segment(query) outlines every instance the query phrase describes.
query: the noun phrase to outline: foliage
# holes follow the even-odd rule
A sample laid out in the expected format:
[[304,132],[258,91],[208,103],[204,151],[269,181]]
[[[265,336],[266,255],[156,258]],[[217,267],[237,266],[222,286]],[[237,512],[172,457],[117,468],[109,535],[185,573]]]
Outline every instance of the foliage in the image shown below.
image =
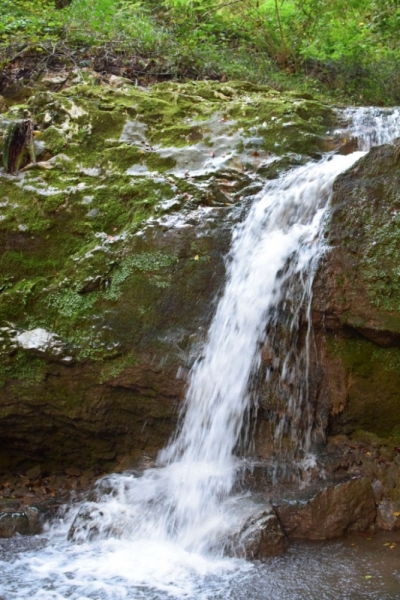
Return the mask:
[[64,23],[64,19],[60,13],[56,11],[50,0],[3,0],[0,4],[0,39],[8,42],[18,38],[28,38],[31,43],[40,42],[61,34]]
[[42,62],[46,66],[54,59],[84,66],[93,66],[107,71],[111,62],[129,75],[185,78],[242,78],[257,82],[287,87],[299,87],[324,90],[333,95],[354,100],[387,103],[400,101],[400,77],[397,66],[400,56],[398,33],[400,26],[400,7],[397,0],[105,0],[73,0],[70,6],[58,11],[50,0],[2,0],[0,8],[0,61],[11,45],[17,51],[11,53],[13,58],[27,52],[47,53]]

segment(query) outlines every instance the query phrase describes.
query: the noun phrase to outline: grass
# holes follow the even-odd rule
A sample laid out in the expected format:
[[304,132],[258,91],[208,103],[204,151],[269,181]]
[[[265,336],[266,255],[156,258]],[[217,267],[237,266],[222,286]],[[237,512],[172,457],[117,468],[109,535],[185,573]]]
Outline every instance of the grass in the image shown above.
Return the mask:
[[73,0],[70,5],[58,11],[50,0],[1,0],[0,12],[0,90],[8,87],[14,76],[31,81],[47,70],[89,67],[100,73],[120,75],[147,84],[166,79],[210,79],[223,80],[242,79],[256,83],[267,84],[282,90],[293,89],[345,102],[389,104],[400,103],[400,74],[397,67],[400,57],[400,52],[397,32],[400,26],[400,8],[374,0],[307,0],[288,0],[284,2],[248,0],[228,3],[218,0],[150,0],[139,2],[128,0]]

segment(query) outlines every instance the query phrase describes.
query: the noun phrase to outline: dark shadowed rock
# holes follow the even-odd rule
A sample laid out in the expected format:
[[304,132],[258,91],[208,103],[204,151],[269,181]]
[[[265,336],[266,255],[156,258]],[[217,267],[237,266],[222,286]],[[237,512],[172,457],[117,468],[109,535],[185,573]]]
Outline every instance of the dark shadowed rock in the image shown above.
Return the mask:
[[41,529],[40,520],[40,513],[36,508],[30,507],[20,511],[14,511],[10,509],[0,511],[0,538],[8,538],[12,537],[16,534],[25,535],[31,535],[39,533]]

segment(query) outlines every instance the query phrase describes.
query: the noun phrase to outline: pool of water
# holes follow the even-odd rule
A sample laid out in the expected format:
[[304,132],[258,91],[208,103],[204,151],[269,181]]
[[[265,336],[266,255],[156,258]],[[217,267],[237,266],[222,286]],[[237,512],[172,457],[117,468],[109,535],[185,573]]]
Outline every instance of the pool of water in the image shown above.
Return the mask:
[[380,533],[374,536],[354,536],[330,542],[306,543],[294,543],[284,556],[253,562],[235,559],[212,559],[181,552],[174,547],[158,549],[144,543],[141,548],[116,540],[99,543],[78,545],[42,536],[32,538],[20,537],[0,541],[0,600],[64,600],[162,600],[172,598],[202,600],[400,600],[400,532],[392,533]]

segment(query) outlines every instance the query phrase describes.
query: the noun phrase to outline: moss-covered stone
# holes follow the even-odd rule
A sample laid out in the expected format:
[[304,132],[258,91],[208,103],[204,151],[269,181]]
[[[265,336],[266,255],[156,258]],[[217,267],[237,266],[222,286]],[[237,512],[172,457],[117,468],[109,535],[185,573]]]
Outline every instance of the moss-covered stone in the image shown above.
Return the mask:
[[398,445],[400,441],[400,426],[397,417],[400,410],[400,280],[398,270],[400,259],[400,222],[398,218],[400,207],[400,145],[395,143],[373,149],[335,182],[332,203],[332,219],[329,230],[329,242],[332,249],[322,262],[314,287],[314,320],[318,330],[321,361],[325,373],[320,395],[330,408],[330,430],[335,433],[354,434],[358,429],[377,436],[390,445]]
[[[345,396],[342,400],[342,406],[336,403],[336,414],[331,426],[333,431],[352,435],[360,430],[365,432],[364,439],[369,433],[383,439],[389,445],[400,445],[400,422],[395,419],[400,412],[400,351],[399,347],[382,348],[370,341],[362,338],[342,337],[329,337],[327,364],[339,359],[341,368],[345,371]],[[338,376],[335,371],[327,377]]]
[[[39,130],[36,139],[37,165],[29,164],[13,177],[0,172],[2,195],[0,202],[0,329],[0,437],[5,441],[0,452],[1,464],[25,464],[27,456],[51,464],[114,464],[118,456],[145,451],[154,454],[171,432],[176,418],[176,403],[182,398],[184,383],[176,379],[177,367],[190,365],[192,348],[200,343],[213,308],[212,300],[224,280],[224,256],[229,246],[231,222],[238,217],[231,207],[260,190],[263,184],[263,164],[276,156],[273,177],[292,162],[317,153],[334,112],[322,104],[279,93],[266,87],[235,83],[194,82],[185,84],[165,83],[146,90],[125,84],[117,88],[96,83],[94,78],[83,77],[81,82],[57,92],[34,93],[25,105],[15,106],[1,116],[0,138],[4,140],[7,127],[28,115]],[[23,346],[21,334],[38,331],[59,341],[59,354]]]
[[387,145],[372,149],[370,153],[362,159],[348,172],[340,176],[335,184],[333,202],[333,217],[329,235],[330,243],[339,249],[329,257],[328,272],[335,278],[329,281],[327,294],[334,293],[335,310],[342,322],[358,329],[369,329],[400,333],[400,278],[398,272],[398,266],[400,259],[400,212],[400,164],[398,160],[399,146],[391,146]]

